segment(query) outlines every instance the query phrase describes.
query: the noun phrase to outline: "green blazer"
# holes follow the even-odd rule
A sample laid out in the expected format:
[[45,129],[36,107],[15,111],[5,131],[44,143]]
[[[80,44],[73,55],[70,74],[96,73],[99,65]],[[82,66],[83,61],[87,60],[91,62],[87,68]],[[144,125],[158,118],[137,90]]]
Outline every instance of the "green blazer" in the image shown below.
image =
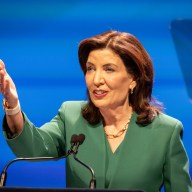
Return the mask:
[[[188,158],[181,139],[182,131],[183,133],[182,125],[179,121],[162,113],[156,117],[152,123],[146,126],[142,127],[136,124],[137,113],[133,113],[125,138],[114,154],[110,150],[108,142],[105,135],[102,122],[94,126],[90,125],[81,115],[81,109],[85,102],[83,101],[72,101],[70,102],[64,102],[60,108],[57,115],[49,122],[45,124],[40,128],[36,128],[24,113],[24,127],[22,133],[13,139],[8,139],[7,134],[7,127],[5,119],[3,124],[5,136],[8,144],[17,157],[60,156],[65,154],[70,147],[70,140],[72,135],[81,133],[85,134],[86,138],[83,144],[79,147],[79,151],[77,157],[85,163],[92,167],[96,176],[97,188],[122,189],[141,189],[147,192],[158,192],[163,184],[166,192],[192,192],[191,180],[189,174],[189,165]],[[76,188],[88,188],[91,175],[89,171],[77,162],[71,156],[66,159],[66,178],[67,176],[66,186]]]

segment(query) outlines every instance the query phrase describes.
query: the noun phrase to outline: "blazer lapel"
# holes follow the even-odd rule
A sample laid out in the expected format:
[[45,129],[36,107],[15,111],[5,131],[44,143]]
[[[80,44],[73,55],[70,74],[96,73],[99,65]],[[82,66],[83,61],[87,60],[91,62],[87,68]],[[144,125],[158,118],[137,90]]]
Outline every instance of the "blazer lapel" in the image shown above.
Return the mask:
[[105,135],[103,125],[101,121],[100,123],[94,126],[88,126],[86,130],[86,135],[87,141],[86,148],[84,152],[87,153],[89,152],[88,162],[90,162],[90,166],[92,167],[95,172],[96,179],[97,183],[97,188],[104,188],[105,186],[105,180],[106,160],[106,150]]
[[[113,174],[110,181],[108,189],[109,188],[118,188],[116,180],[117,182],[121,176],[121,175],[118,174],[122,163],[125,163],[125,155],[128,156],[125,154],[129,152],[129,149],[127,148],[132,147],[129,145],[132,145],[132,136],[130,135],[134,134],[134,126],[136,125],[135,121],[136,122],[137,115],[134,111],[130,120],[129,126],[124,139],[117,150],[120,150],[117,152],[118,153],[113,155],[118,155],[117,159],[118,158],[116,166],[113,169]],[[119,187],[121,187],[120,185]]]

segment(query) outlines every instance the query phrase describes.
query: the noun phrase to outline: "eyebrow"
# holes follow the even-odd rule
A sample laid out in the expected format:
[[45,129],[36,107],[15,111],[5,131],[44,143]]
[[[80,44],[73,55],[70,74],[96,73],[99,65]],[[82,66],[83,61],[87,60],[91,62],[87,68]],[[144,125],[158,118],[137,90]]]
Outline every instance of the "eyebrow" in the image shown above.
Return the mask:
[[108,64],[104,64],[104,66],[113,66],[117,67],[117,65],[113,63],[106,63]]
[[[113,66],[117,67],[117,65],[113,63],[107,63],[102,66]],[[94,64],[90,62],[86,62],[86,66],[87,64],[91,65],[95,65]]]
[[90,62],[86,62],[86,66],[88,64],[93,65],[94,65],[94,64]]

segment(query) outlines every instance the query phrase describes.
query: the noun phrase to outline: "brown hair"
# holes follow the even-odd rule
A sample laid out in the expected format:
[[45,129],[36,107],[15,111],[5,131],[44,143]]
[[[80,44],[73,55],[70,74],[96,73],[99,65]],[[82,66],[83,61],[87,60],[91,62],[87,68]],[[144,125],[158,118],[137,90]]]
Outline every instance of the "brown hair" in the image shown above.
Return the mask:
[[[133,93],[129,95],[129,103],[133,109],[138,115],[137,119],[137,123],[143,125],[149,124],[154,118],[155,114],[158,114],[161,110],[160,106],[157,106],[158,102],[152,97],[153,79],[154,78],[153,65],[150,57],[145,49],[140,42],[136,37],[129,33],[115,31],[111,30],[106,32],[84,40],[80,42],[78,51],[79,61],[84,74],[86,74],[86,64],[90,51],[98,49],[109,48],[117,54],[122,60],[127,70],[133,77],[137,84],[135,88]],[[82,108],[82,114],[85,119],[91,124],[97,124],[102,118],[98,108],[93,104],[87,90],[88,100],[87,105]]]

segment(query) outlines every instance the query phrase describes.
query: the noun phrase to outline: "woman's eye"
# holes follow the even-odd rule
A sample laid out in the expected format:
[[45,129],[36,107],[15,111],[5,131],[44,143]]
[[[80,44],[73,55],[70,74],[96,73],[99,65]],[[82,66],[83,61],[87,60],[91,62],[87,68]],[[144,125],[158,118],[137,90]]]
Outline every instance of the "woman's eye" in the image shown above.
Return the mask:
[[113,68],[109,67],[108,66],[105,70],[109,72],[114,72],[115,70]]
[[91,71],[95,69],[91,66],[88,66],[86,70],[89,71]]

